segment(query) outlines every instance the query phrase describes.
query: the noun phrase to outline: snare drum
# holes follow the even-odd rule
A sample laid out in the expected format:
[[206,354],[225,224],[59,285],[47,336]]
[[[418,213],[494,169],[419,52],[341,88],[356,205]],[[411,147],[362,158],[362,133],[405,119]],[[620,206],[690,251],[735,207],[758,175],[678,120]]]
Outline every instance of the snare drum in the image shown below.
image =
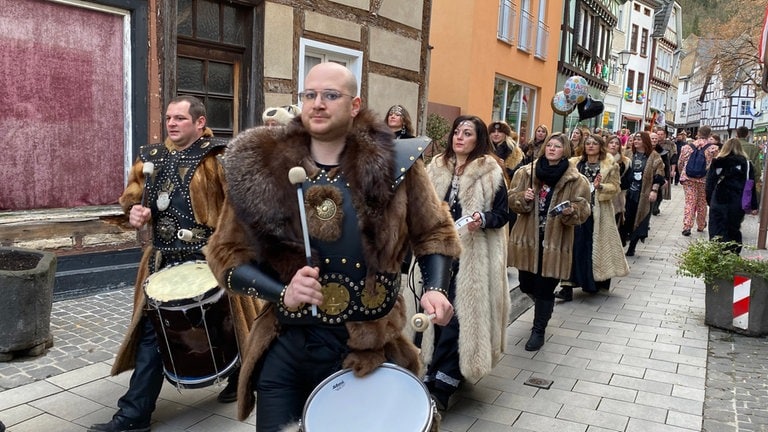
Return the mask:
[[385,363],[371,373],[361,378],[355,376],[349,368],[335,373],[327,378],[316,387],[307,401],[303,412],[302,427],[304,432],[349,431],[381,432],[402,431],[428,431],[432,423],[435,408],[427,389],[419,379],[409,371],[394,364]]
[[217,286],[217,282],[205,261],[194,261],[167,267],[149,276],[144,283],[144,289],[147,297],[148,315],[156,331],[167,380],[179,388],[197,388],[211,385],[228,376],[239,365],[238,348],[228,294]]

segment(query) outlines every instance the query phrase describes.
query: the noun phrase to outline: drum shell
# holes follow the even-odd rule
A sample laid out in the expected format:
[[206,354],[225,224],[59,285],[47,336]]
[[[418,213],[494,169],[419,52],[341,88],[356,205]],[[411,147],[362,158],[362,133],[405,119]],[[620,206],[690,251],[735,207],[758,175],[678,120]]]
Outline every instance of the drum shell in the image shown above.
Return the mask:
[[166,378],[173,385],[183,388],[198,388],[211,385],[231,374],[239,363],[238,346],[228,293],[216,286],[197,298],[160,302],[149,298],[146,312],[156,331]]

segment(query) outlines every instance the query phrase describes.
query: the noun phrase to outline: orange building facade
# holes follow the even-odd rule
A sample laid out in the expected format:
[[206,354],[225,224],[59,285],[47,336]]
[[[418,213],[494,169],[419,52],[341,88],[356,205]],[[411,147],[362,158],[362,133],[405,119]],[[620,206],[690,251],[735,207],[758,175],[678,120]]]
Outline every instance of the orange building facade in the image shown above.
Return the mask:
[[431,20],[430,41],[431,50],[428,95],[428,112],[440,114],[450,122],[459,114],[475,114],[486,122],[505,120],[519,135],[522,143],[531,136],[537,125],[544,124],[550,127],[554,116],[549,102],[557,91],[556,78],[563,6],[562,0],[443,0],[433,3]]

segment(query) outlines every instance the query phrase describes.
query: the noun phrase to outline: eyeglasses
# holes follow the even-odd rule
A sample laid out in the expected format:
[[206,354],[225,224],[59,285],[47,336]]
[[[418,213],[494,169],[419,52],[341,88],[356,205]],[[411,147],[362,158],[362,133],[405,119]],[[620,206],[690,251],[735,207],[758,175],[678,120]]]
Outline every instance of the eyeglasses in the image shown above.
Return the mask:
[[298,94],[299,98],[304,102],[312,102],[317,98],[318,94],[323,102],[333,102],[338,100],[343,96],[354,97],[354,96],[342,93],[338,91],[334,90],[324,90],[320,91],[308,90]]
[[563,145],[558,143],[557,144],[553,143],[548,143],[544,146],[547,148],[563,149]]

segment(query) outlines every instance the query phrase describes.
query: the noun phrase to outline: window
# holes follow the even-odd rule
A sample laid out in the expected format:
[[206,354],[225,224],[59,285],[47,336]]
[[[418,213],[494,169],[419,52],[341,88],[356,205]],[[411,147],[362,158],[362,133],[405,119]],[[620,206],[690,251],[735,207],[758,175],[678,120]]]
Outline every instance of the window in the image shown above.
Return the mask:
[[513,28],[515,16],[514,5],[511,0],[501,0],[499,8],[499,20],[498,25],[497,38],[505,42],[509,43],[513,42],[514,29]]
[[630,101],[634,100],[634,91],[636,90],[635,83],[635,71],[630,69],[627,73],[627,80],[625,88],[625,100]]
[[202,0],[178,0],[178,11],[177,28],[178,40],[176,74],[177,94],[193,95],[201,99],[205,104],[207,113],[207,124],[213,131],[216,136],[230,137],[240,131],[239,116],[243,87],[241,74],[247,44],[244,29],[248,28],[248,8]]
[[637,82],[636,103],[643,103],[647,96],[644,90],[645,74],[641,72],[638,72],[637,77]]
[[637,53],[638,37],[639,26],[633,24],[631,28],[630,43],[630,49],[633,53]]
[[640,55],[643,56],[647,56],[648,40],[648,29],[643,28],[642,31],[642,38],[640,42]]
[[518,37],[518,43],[517,47],[522,50],[527,52],[531,52],[531,35],[533,27],[533,17],[530,11],[530,0],[522,0],[520,15],[520,25]]
[[685,117],[687,114],[687,103],[682,101],[680,111],[680,115],[681,117]]
[[539,0],[538,26],[537,29],[536,41],[535,56],[541,59],[547,59],[547,47],[549,34],[549,30],[546,24],[546,0]]
[[634,5],[634,9],[635,11],[640,12],[641,8],[640,4],[636,3]]
[[741,102],[740,100],[739,111],[739,115],[742,116],[746,116],[751,115],[751,102],[748,100],[742,100]]
[[[343,65],[353,72],[360,86],[362,75],[362,52],[325,43],[302,38],[300,41],[299,54],[299,58],[302,59],[299,64],[299,86],[298,93],[303,90],[304,79],[311,68],[316,65],[325,62],[334,62]],[[360,90],[358,87],[358,95]]]
[[537,91],[533,88],[502,77],[496,77],[494,84],[494,93],[492,117],[493,121],[501,120],[507,123],[511,126],[512,130],[517,132],[519,136],[519,143],[522,145],[526,143],[528,138],[533,132],[529,127],[535,127],[534,119],[529,116],[535,111]]

